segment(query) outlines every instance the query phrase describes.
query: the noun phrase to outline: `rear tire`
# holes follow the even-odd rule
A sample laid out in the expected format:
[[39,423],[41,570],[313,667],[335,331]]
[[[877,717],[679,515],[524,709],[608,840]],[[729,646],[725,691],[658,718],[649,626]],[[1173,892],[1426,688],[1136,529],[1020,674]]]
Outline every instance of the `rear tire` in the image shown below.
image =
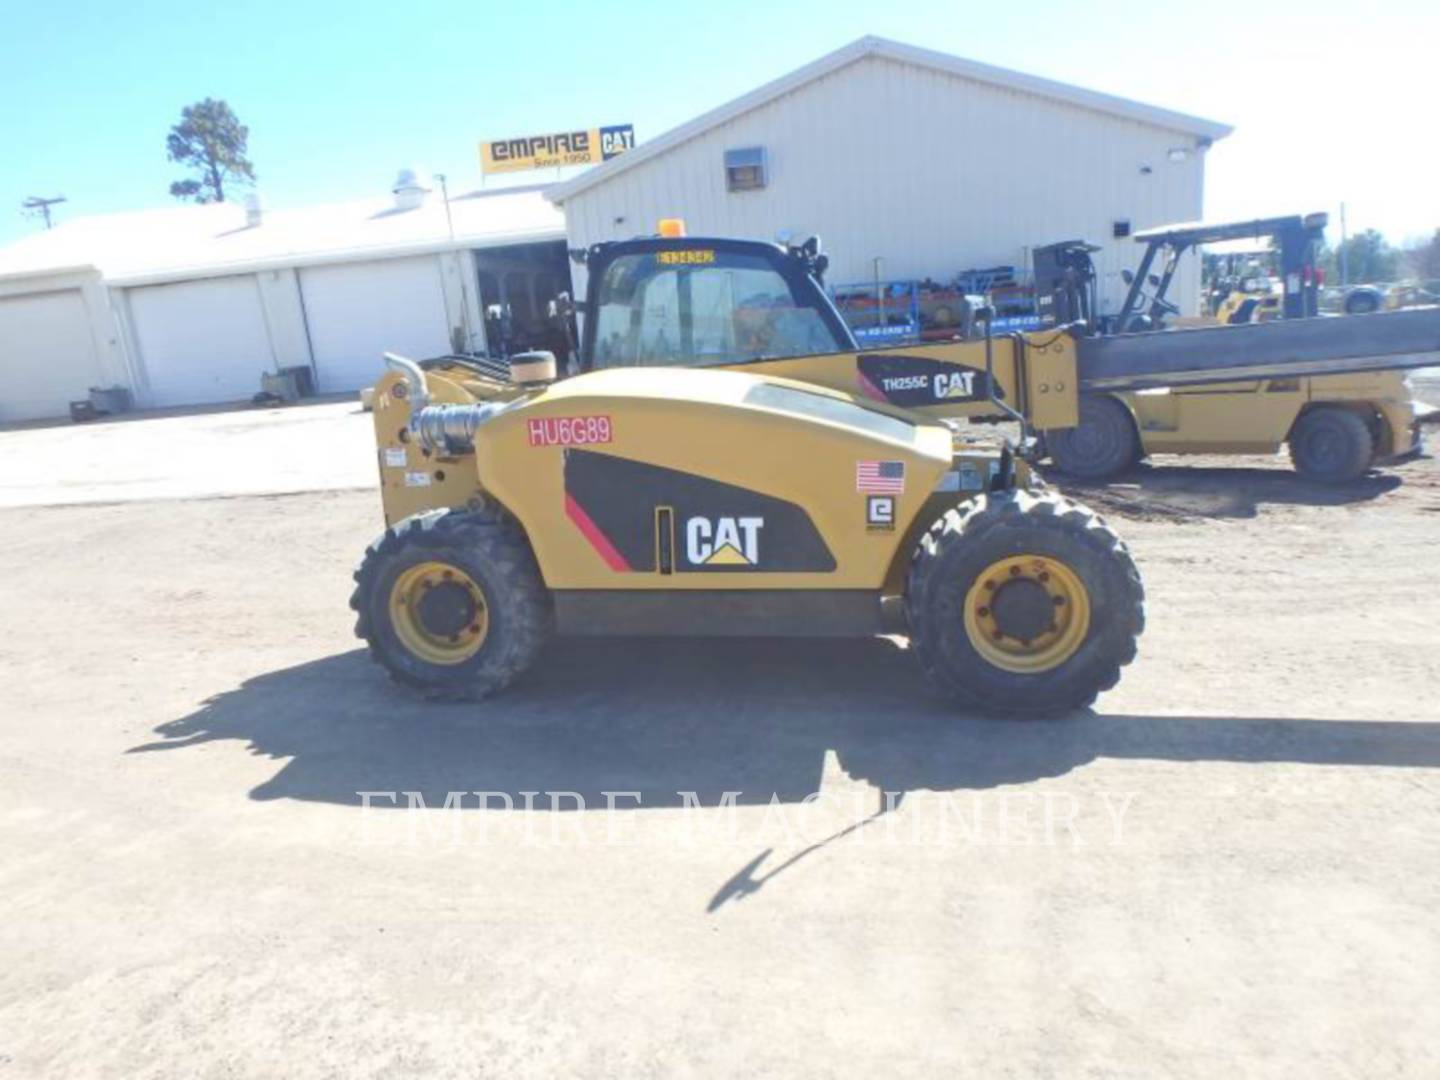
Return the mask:
[[1079,424],[1073,428],[1050,430],[1044,434],[1051,459],[1062,472],[1085,480],[1101,480],[1120,474],[1134,465],[1140,456],[1139,439],[1129,410],[1112,396],[1086,396],[1079,398]]
[[1375,439],[1365,419],[1352,410],[1335,406],[1322,406],[1308,411],[1295,422],[1289,437],[1289,452],[1295,469],[1305,478],[1322,483],[1345,483],[1357,479],[1369,469],[1376,456]]
[[1371,289],[1356,289],[1347,296],[1344,303],[1344,310],[1347,315],[1355,315],[1373,313],[1379,311],[1382,305],[1382,297],[1378,291]]
[[[978,497],[972,503],[947,512],[922,539],[912,563],[906,598],[912,647],[926,673],[943,690],[965,707],[1006,714],[1045,714],[1083,708],[1118,682],[1121,668],[1133,660],[1144,623],[1144,593],[1138,572],[1124,542],[1092,511],[1057,494],[1015,491]],[[1013,630],[1031,616],[1024,606],[1039,601],[1038,618],[1054,620],[1048,628],[1021,630],[1006,638],[998,615],[988,612],[991,603],[998,609],[1006,589],[1017,591],[1011,601],[1013,613],[1003,629]],[[1066,622],[1064,601],[1074,615]],[[1043,614],[1054,603],[1054,616]],[[989,620],[972,616],[984,611]]]
[[552,629],[552,607],[527,539],[518,525],[502,513],[440,510],[415,515],[390,528],[370,547],[355,574],[356,587],[349,604],[357,613],[356,635],[366,641],[373,659],[385,667],[395,681],[424,692],[427,697],[448,700],[477,700],[501,690],[534,664]]

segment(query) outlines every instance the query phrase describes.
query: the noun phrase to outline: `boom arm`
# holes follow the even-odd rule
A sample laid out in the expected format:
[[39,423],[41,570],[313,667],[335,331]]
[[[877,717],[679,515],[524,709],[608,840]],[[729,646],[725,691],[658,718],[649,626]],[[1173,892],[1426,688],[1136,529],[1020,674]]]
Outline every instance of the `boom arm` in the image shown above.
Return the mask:
[[1440,364],[1440,307],[1367,316],[1310,318],[1083,339],[1078,342],[1077,357],[1080,389],[1114,391],[1197,385],[1251,378],[1294,377],[1425,367]]

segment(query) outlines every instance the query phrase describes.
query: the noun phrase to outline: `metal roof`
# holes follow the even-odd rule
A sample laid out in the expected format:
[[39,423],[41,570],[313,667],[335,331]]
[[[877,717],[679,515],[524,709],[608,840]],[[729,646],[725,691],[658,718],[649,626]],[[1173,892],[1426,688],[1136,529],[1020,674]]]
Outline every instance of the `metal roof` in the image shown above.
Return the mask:
[[143,211],[75,218],[0,248],[0,279],[53,273],[93,266],[109,284],[124,285],[215,276],[266,269],[563,239],[565,235],[563,214],[544,198],[542,185],[471,192],[450,198],[450,223],[439,190],[432,192],[419,208],[400,210],[391,196],[287,209],[265,209],[259,225],[247,225],[246,208],[239,202],[179,205]]
[[874,36],[865,36],[812,62],[669,131],[567,181],[548,187],[546,197],[558,204],[575,195],[820,78],[866,58],[877,57],[922,67],[1208,140],[1220,139],[1234,131],[1229,125],[1038,77]]

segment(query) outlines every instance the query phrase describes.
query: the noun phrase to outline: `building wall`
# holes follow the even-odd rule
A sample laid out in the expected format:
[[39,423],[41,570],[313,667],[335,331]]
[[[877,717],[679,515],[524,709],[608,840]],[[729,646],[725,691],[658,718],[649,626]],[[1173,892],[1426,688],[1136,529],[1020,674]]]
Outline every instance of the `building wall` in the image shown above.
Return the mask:
[[[1086,239],[1105,248],[1095,258],[1101,281],[1102,310],[1116,310],[1124,296],[1120,270],[1138,265],[1140,245],[1112,238],[1112,222],[1127,218],[1134,229],[1201,218],[1204,157],[1193,136],[893,60],[868,56],[572,197],[563,204],[571,246],[653,233],[659,217],[683,216],[690,233],[801,240],[818,233],[831,260],[830,283],[873,280],[878,257],[882,278],[932,277],[944,281],[963,269],[1009,263],[1028,268],[1030,247],[1065,239]],[[761,191],[730,193],[724,188],[724,150],[762,144],[768,152],[769,186]],[[1199,283],[1198,265],[1191,254],[1171,295],[1194,315]],[[1190,149],[1184,161],[1170,161],[1171,148]]]

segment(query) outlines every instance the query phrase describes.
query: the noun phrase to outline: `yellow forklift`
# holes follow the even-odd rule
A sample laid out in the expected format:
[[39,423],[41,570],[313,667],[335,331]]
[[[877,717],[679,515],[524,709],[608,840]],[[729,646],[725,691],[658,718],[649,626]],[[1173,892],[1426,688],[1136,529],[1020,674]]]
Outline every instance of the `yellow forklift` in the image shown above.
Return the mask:
[[[1433,410],[1414,401],[1402,370],[1370,369],[1331,374],[1288,375],[1135,389],[1092,384],[1081,402],[1078,426],[1046,433],[1046,447],[1059,470],[1084,479],[1102,479],[1119,474],[1149,454],[1273,454],[1287,444],[1295,469],[1309,479],[1333,483],[1352,481],[1376,464],[1414,454],[1420,450],[1419,421]],[[1321,279],[1316,260],[1328,215],[1315,213],[1229,223],[1170,226],[1138,232],[1134,239],[1146,246],[1137,271],[1124,273],[1128,293],[1117,316],[1094,315],[1094,271],[1076,270],[1053,307],[1078,314],[1092,331],[1104,335],[1205,334],[1190,345],[1214,348],[1221,367],[1234,347],[1290,341],[1284,330],[1254,332],[1255,322],[1317,320]],[[1184,318],[1168,294],[1185,255],[1203,245],[1240,241],[1267,242],[1279,272],[1278,281],[1260,273],[1241,274],[1211,297],[1215,305],[1211,318]],[[1313,347],[1333,335],[1364,349],[1363,336],[1328,324],[1306,338]],[[1227,331],[1248,330],[1236,338]]]

